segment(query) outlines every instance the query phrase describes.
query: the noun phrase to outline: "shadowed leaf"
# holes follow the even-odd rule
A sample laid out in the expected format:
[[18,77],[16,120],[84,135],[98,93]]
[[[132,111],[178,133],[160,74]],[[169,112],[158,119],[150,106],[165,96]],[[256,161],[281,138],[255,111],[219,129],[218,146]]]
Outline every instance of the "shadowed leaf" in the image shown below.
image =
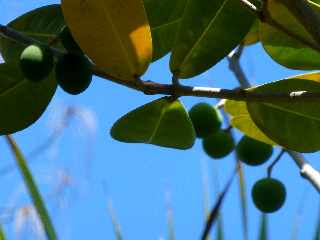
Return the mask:
[[237,0],[218,0],[214,1],[206,0],[189,0],[186,5],[177,34],[170,61],[170,70],[179,78],[190,78],[199,74],[207,70],[222,59],[238,45],[248,32],[254,20],[254,16]]
[[52,76],[37,83],[32,82],[24,78],[18,67],[13,64],[6,63],[4,64],[0,64],[0,112],[5,113],[1,115],[0,122],[0,135],[9,134],[19,131],[26,128],[36,121],[42,114],[45,110],[55,92],[57,84]]
[[153,62],[159,59],[171,51],[175,38],[176,34],[185,5],[187,0],[144,0],[146,10],[148,17],[149,23],[151,28],[153,49]]

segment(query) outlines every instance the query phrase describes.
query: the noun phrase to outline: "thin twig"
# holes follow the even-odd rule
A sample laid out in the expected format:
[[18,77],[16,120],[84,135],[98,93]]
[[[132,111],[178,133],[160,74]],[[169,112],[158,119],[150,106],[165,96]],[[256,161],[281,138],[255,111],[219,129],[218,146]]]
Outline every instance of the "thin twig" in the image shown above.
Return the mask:
[[267,169],[267,173],[268,177],[271,177],[272,172],[274,167],[279,161],[283,155],[286,151],[285,149],[282,149],[278,155],[276,157],[273,162],[269,165]]
[[[296,163],[300,169],[300,171],[301,175],[311,183],[320,194],[320,173],[311,166],[303,156],[303,155],[294,151],[290,150],[286,150],[288,153]],[[233,73],[234,73],[238,80],[241,85],[243,81],[247,81],[249,85],[250,84],[245,75],[240,64],[239,63],[239,56],[236,51],[232,53],[234,54],[230,54],[228,58],[229,60],[229,67]],[[243,73],[244,79],[239,79]],[[240,48],[239,52],[242,49]],[[247,87],[249,86],[244,86]]]

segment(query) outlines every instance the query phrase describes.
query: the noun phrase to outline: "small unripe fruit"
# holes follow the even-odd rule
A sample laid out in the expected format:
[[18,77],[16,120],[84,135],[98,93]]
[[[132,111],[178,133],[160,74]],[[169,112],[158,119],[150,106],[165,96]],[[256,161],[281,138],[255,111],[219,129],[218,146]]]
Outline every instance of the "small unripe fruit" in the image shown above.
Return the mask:
[[19,60],[21,70],[25,77],[29,80],[34,82],[38,82],[45,78],[49,75],[52,70],[53,66],[53,55],[51,51],[48,47],[35,45],[30,45],[24,49],[20,56],[20,62]]
[[271,213],[276,211],[280,209],[283,205],[285,201],[286,197],[286,191],[285,187],[282,182],[276,179],[270,178],[265,178],[256,182],[252,190],[252,195],[253,201],[256,207],[261,211],[267,213]]
[[203,143],[202,141],[204,151],[208,154],[207,155],[215,159],[223,158],[233,151],[234,147],[234,141],[231,135],[228,131],[221,130],[203,139]]
[[90,61],[84,56],[72,54],[66,54],[58,59],[55,70],[56,79],[60,87],[66,92],[74,95],[79,94],[86,90],[90,84],[92,80],[92,74]]
[[266,162],[271,156],[273,151],[273,147],[270,145],[254,139],[247,136],[243,136],[241,140],[239,142],[236,148],[236,152],[239,159],[240,160],[245,163],[249,165],[254,166],[260,165]]
[[206,103],[198,103],[191,108],[189,112],[189,115],[194,127],[196,134],[198,138],[204,138],[216,132],[220,129],[222,122],[222,117],[218,109]]
[[60,35],[59,33],[59,37],[61,41],[61,42],[64,47],[69,53],[78,54],[82,55],[83,53],[81,49],[74,39],[71,33],[69,27],[65,25],[61,30]]

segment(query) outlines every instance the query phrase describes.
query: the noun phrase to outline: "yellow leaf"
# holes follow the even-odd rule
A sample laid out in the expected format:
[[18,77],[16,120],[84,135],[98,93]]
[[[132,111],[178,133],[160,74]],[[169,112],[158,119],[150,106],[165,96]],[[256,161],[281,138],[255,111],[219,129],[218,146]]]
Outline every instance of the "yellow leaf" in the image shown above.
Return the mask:
[[246,102],[240,101],[227,100],[224,108],[226,112],[230,114],[231,118],[231,125],[236,128],[242,132],[246,135],[257,140],[264,142],[271,145],[276,145],[273,141],[266,136],[256,125],[251,118],[247,109]]
[[133,80],[145,72],[152,58],[152,43],[150,27],[146,15],[143,4],[141,0],[62,0],[62,8],[65,19],[76,41],[89,58],[100,68],[109,74],[115,77],[126,80]]

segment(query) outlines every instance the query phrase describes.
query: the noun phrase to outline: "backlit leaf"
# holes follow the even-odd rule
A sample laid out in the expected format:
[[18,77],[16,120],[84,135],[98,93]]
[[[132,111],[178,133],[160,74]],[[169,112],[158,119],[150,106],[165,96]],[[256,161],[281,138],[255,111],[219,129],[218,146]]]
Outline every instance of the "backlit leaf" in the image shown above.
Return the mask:
[[207,70],[218,62],[223,58],[237,46],[245,36],[249,30],[255,18],[238,0],[217,0],[213,1],[207,0],[188,0],[181,22],[173,49],[170,64],[171,71],[179,78],[190,78],[199,74]]
[[275,143],[264,134],[256,125],[251,118],[247,109],[246,103],[242,101],[239,101],[227,100],[224,108],[226,112],[230,114],[231,118],[230,122],[232,126],[236,128],[242,132],[246,135],[250,137],[266,143],[271,145],[275,145]]
[[98,67],[115,77],[127,80],[132,80],[142,75],[146,70],[152,58],[152,44],[150,28],[143,5],[142,1],[138,0],[103,0],[89,1],[85,0],[81,1],[77,0],[62,0],[62,8],[65,19],[75,39],[81,48],[91,59]]
[[[266,51],[276,62],[289,68],[306,70],[319,69],[320,67],[320,52],[315,50],[303,42],[271,26],[266,22],[262,22],[260,27],[261,31],[260,36],[263,46]],[[276,0],[271,0],[266,2],[268,11],[272,18],[291,32],[297,35],[305,41],[317,44],[304,27],[286,7]],[[317,5],[313,5],[313,9],[320,15],[320,7]]]
[[173,101],[169,98],[165,97],[152,102],[138,108],[130,112],[118,120],[111,129],[111,134],[114,139],[124,142],[135,143],[144,143],[157,145],[167,147],[182,149],[187,149],[193,146],[195,139],[195,134],[192,123],[186,111],[181,102],[177,100]]

